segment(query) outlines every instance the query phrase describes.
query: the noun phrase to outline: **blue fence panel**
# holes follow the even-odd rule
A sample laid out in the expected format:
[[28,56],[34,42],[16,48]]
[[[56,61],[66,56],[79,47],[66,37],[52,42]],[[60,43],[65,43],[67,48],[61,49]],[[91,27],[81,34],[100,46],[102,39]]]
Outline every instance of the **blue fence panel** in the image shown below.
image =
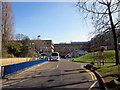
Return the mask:
[[48,59],[39,59],[41,60],[36,60],[24,62],[13,64],[2,66],[2,77],[3,77],[16,72],[27,68],[37,64],[42,63],[46,61],[48,61]]

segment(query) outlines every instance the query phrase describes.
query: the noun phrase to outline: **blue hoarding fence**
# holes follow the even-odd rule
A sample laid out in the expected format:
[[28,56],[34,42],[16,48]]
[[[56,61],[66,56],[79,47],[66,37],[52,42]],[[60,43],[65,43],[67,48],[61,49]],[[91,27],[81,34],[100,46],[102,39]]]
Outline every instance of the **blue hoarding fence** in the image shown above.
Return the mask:
[[3,77],[4,77],[11,74],[21,70],[25,69],[34,65],[42,63],[46,61],[48,61],[48,59],[38,59],[40,60],[36,60],[24,62],[13,64],[2,66],[1,70],[2,68],[2,74],[1,72],[2,76]]

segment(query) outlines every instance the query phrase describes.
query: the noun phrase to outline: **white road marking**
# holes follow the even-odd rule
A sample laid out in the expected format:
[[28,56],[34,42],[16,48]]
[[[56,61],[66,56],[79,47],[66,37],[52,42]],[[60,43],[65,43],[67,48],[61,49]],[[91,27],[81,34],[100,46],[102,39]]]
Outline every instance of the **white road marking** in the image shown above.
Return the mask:
[[62,69],[61,71],[61,82],[62,80]]
[[95,81],[90,87],[88,90],[91,90],[95,85],[98,81]]
[[[88,90],[90,90],[94,87],[97,82],[98,82],[96,77],[93,72],[92,72],[88,70],[84,70],[87,71],[91,76],[92,80],[96,80],[95,81],[90,87]],[[83,68],[83,65],[80,67]]]
[[58,68],[61,60],[60,59],[57,65],[57,69]]
[[44,70],[51,71],[58,68],[60,63],[60,60],[55,68],[47,69]]

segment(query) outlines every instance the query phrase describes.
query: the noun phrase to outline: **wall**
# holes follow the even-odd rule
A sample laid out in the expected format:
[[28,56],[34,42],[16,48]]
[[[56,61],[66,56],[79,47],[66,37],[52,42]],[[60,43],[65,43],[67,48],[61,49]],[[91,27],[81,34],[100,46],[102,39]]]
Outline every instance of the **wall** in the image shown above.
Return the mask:
[[36,60],[24,62],[13,64],[2,66],[2,77],[4,77],[11,74],[21,70],[25,69],[34,65],[42,63],[46,61],[48,61],[48,59],[39,59],[41,60]]

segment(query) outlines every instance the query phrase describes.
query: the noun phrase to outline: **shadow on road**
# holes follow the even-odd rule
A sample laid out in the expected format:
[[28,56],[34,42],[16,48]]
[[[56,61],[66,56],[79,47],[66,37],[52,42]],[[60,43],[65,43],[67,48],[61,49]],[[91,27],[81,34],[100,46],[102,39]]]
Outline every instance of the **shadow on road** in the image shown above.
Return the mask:
[[85,70],[77,72],[71,73],[65,73],[52,75],[48,75],[44,76],[43,74],[43,76],[41,75],[31,76],[22,78],[12,79],[7,79],[7,81],[14,80],[20,80],[33,78],[38,78],[42,77],[40,78],[45,77],[52,77],[56,76],[69,75],[74,74],[87,73],[87,71],[83,71]]
[[46,87],[44,88],[53,88],[66,86],[70,85],[74,85],[83,83],[94,82],[92,81],[84,81],[80,82],[76,82],[65,84],[58,85],[54,86]]
[[[70,83],[58,85],[45,87],[40,88],[36,87],[35,89],[35,87],[31,88],[8,88],[10,89],[6,88],[1,89],[4,90],[17,90],[15,89],[20,90],[34,90],[32,89],[39,90],[44,90],[48,89],[51,90],[49,89],[55,90],[59,90],[59,89],[63,90],[66,89],[64,90],[69,89],[74,89],[72,88],[62,88],[65,86],[73,85],[85,83],[93,82],[95,81],[91,81],[87,80],[88,81],[76,82]],[[75,88],[75,90],[79,89],[80,90],[80,89],[83,90],[88,90],[89,86],[88,88]]]
[[72,70],[63,70],[66,72],[76,71],[81,70],[85,70],[83,69],[74,69]]

